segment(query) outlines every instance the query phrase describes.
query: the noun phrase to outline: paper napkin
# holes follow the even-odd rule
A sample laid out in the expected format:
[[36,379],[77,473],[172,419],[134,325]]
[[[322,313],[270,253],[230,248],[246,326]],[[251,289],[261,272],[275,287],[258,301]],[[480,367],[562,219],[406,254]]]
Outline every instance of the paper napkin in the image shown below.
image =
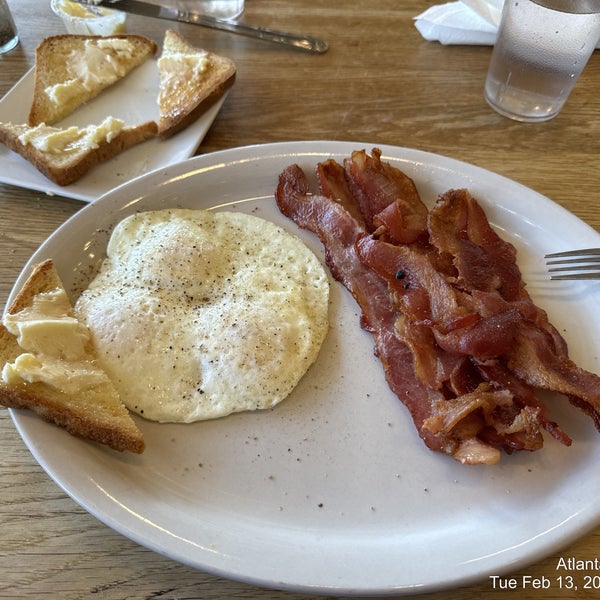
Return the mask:
[[426,40],[439,42],[443,44],[486,45],[493,45],[495,42],[497,30],[501,15],[503,0],[459,0],[432,6],[415,18],[415,26]]

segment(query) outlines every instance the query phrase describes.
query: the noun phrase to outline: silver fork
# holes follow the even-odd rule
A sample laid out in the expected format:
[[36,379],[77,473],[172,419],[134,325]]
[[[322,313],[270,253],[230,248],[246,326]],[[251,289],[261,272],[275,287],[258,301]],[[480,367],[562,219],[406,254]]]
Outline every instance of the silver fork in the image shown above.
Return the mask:
[[600,248],[590,248],[554,253],[545,255],[546,262],[551,280],[585,280],[600,279]]

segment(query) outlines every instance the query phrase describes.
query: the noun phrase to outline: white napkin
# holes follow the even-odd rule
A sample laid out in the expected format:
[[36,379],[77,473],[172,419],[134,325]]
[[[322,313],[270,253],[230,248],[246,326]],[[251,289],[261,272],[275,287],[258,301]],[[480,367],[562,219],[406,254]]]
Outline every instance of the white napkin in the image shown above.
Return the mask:
[[433,41],[438,41],[443,44],[486,45],[494,45],[504,0],[458,0],[444,4],[432,6],[415,18],[415,26],[426,40]]
[[[504,0],[458,0],[433,6],[414,18],[416,28],[427,41],[437,41],[445,45],[494,45],[501,16]],[[600,39],[595,47],[600,49]]]

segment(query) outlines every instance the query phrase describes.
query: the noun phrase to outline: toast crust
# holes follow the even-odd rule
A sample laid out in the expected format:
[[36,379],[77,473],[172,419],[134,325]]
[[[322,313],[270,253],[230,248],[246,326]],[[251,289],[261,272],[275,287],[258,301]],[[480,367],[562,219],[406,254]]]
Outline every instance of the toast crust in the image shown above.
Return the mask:
[[206,51],[191,44],[175,30],[169,29],[165,34],[161,58],[170,55],[177,54],[188,57],[204,56],[207,62],[207,68],[199,75],[193,73],[192,69],[175,73],[170,69],[161,69],[159,59],[159,74],[160,78],[158,135],[162,138],[167,138],[184,129],[201,116],[233,85],[236,75],[236,67],[234,62],[228,58]]
[[[116,394],[113,387],[98,386],[76,396],[58,390],[42,382],[31,383],[25,382],[11,386],[0,379],[0,404],[10,408],[31,410],[45,420],[66,429],[70,434],[100,443],[119,451],[127,450],[136,453],[144,452],[145,443],[142,434],[135,424],[129,413]],[[35,266],[30,276],[7,310],[8,314],[13,314],[31,306],[35,294],[64,288],[51,260],[47,260]],[[0,363],[3,365],[14,360],[22,351],[15,337],[0,323]]]

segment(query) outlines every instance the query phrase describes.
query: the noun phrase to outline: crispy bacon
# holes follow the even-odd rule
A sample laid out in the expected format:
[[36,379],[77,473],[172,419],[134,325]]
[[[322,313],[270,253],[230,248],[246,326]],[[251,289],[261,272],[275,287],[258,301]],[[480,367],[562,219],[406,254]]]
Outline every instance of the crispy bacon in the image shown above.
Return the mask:
[[439,250],[453,255],[458,274],[457,284],[470,290],[483,309],[489,312],[494,303],[496,310],[506,310],[509,305],[520,314],[520,322],[514,326],[514,340],[502,354],[506,357],[508,367],[522,380],[533,387],[560,392],[568,397],[572,403],[591,415],[600,430],[600,377],[581,369],[569,359],[566,342],[548,319],[546,312],[534,303],[527,292],[517,265],[514,247],[500,238],[492,229],[482,209],[466,190],[451,190],[442,196],[431,211],[429,220],[430,238]]
[[[511,450],[516,448],[534,450],[540,447],[539,426],[546,427],[554,436],[555,426],[547,419],[533,419],[533,415],[545,415],[545,408],[531,395],[526,402],[497,380],[492,388],[481,385],[487,381],[477,367],[508,353],[513,344],[523,317],[515,306],[486,316],[476,312],[477,304],[466,292],[455,288],[433,268],[425,253],[410,248],[392,245],[369,237],[362,237],[356,241],[357,252],[361,261],[387,281],[393,298],[402,316],[399,321],[398,333],[413,349],[415,371],[419,379],[435,389],[446,390],[446,402],[437,405],[438,421],[443,410],[455,415],[457,405],[484,409],[486,417],[475,432],[479,438]],[[456,386],[446,366],[450,364],[460,365],[461,361],[470,361],[478,375],[471,374],[470,388]],[[507,393],[512,400],[511,430],[507,429],[505,421],[507,410],[503,409],[502,418],[494,422],[493,416],[500,414],[489,409],[490,405],[498,405],[497,398],[505,398]],[[516,423],[521,423],[522,431],[516,431]],[[470,397],[473,401],[465,405],[465,397]],[[429,428],[434,421],[427,421],[424,425]],[[560,435],[559,439],[564,442],[569,437]],[[403,276],[399,281],[396,274],[400,272]],[[480,404],[484,395],[487,401]],[[425,295],[429,303],[422,301]],[[420,298],[415,304],[414,296]]]
[[338,202],[347,210],[361,228],[364,229],[365,225],[364,219],[354,197],[349,188],[345,170],[342,166],[333,159],[317,164],[316,171],[321,194]]
[[305,174],[294,164],[281,173],[275,198],[281,211],[297,224],[316,233],[325,247],[326,261],[334,277],[350,291],[361,308],[361,326],[374,334],[375,352],[381,361],[388,384],[408,409],[420,435],[430,449],[449,454],[461,462],[491,464],[499,460],[499,451],[536,450],[543,445],[542,428],[566,446],[572,440],[548,415],[548,409],[534,393],[537,387],[562,392],[572,403],[591,415],[600,430],[600,378],[577,367],[568,357],[566,343],[528,294],[516,262],[516,250],[493,231],[481,207],[466,190],[452,190],[440,197],[431,211],[426,210],[411,179],[381,159],[381,154],[376,148],[370,157],[363,151],[355,152],[341,165],[331,159],[317,166],[320,195],[311,195]]
[[466,190],[451,190],[440,197],[430,212],[428,223],[431,243],[440,251],[451,255],[458,272],[457,285],[467,290],[498,291],[504,299],[510,301],[518,299],[524,291],[524,285],[516,261],[516,251],[513,245],[501,239],[490,226],[484,211]]
[[383,226],[388,228],[388,235],[394,235],[397,243],[412,243],[425,231],[427,218],[427,207],[423,204],[413,181],[402,172],[381,161],[381,151],[375,148],[370,157],[364,150],[352,152],[352,156],[344,160],[344,169],[348,186],[358,205],[366,226],[367,232],[371,233],[377,228]]
[[291,165],[279,176],[279,184],[275,195],[279,209],[299,226],[315,233],[324,245],[326,252],[326,262],[334,277],[350,291],[362,310],[361,326],[374,334],[375,350],[383,365],[386,378],[390,387],[406,405],[422,438],[430,449],[451,453],[459,445],[447,435],[438,435],[422,426],[424,421],[432,415],[432,406],[442,398],[439,392],[428,388],[415,377],[412,367],[412,355],[408,346],[401,341],[395,333],[396,312],[392,306],[386,284],[376,273],[366,267],[359,261],[354,248],[355,240],[367,232],[341,204],[321,195],[310,195],[306,176],[297,165]]
[[430,449],[459,457],[464,461],[493,463],[500,459],[498,449],[476,439],[462,431],[458,436],[455,427],[452,431],[433,430],[425,426],[425,422],[440,413],[439,407],[444,398],[441,392],[427,386],[414,375],[412,352],[409,346],[395,333],[398,314],[392,305],[387,285],[376,273],[361,263],[355,251],[355,241],[367,233],[341,204],[323,196],[310,194],[306,177],[297,165],[292,165],[281,174],[276,194],[277,203],[282,213],[295,221],[300,227],[308,229],[318,235],[326,250],[326,261],[332,273],[353,295],[362,310],[361,319],[362,326],[373,333],[375,340],[375,351],[382,363],[386,379],[392,390],[408,408],[420,436]]
[[526,290],[521,273],[516,262],[516,252],[514,246],[503,240],[491,227],[483,210],[467,190],[450,190],[439,198],[430,213],[428,224],[431,242],[440,254],[445,254],[451,257],[457,273],[456,285],[464,289],[477,298],[482,310],[497,312],[506,308],[502,301],[511,302],[528,319],[535,322],[551,336],[557,352],[567,355],[567,344],[555,328],[549,322],[546,313],[532,301]]

